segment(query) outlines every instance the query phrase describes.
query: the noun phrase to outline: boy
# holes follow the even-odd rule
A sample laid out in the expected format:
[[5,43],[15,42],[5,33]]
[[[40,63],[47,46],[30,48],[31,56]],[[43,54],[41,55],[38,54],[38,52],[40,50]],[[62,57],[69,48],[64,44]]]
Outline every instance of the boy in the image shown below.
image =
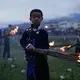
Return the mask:
[[43,14],[41,10],[37,9],[33,9],[30,13],[30,20],[32,23],[30,28],[25,30],[25,32],[23,34],[22,38],[20,39],[20,43],[24,49],[26,54],[26,59],[28,60],[27,69],[27,80],[49,80],[49,70],[47,62],[47,58],[45,57],[48,57],[42,54],[40,54],[36,52],[27,50],[27,48],[32,49],[35,47],[35,48],[48,49],[49,47],[48,40],[48,36],[47,32],[43,29],[39,29],[41,21],[43,20]]

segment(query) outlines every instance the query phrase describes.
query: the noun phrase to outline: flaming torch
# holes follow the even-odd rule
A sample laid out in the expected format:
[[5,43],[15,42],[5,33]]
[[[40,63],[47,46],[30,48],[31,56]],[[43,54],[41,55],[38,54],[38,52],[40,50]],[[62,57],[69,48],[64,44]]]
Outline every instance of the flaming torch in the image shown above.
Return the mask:
[[62,50],[65,49],[63,50],[69,49],[73,47],[75,47],[75,46],[80,44],[80,41],[79,43],[68,45],[60,48],[60,52],[61,51],[65,52]]
[[2,36],[0,36],[0,38],[5,38],[3,37],[11,36],[15,35],[18,31],[19,27],[17,26],[7,34]]
[[53,50],[47,49],[42,49],[36,48],[34,49],[26,49],[29,50],[33,50],[33,51],[38,53],[41,54],[47,55],[59,58],[60,59],[65,59],[66,60],[75,62],[80,63],[80,53],[77,57],[75,54],[67,54]]
[[10,36],[15,35],[18,31],[19,27],[17,26],[12,30],[11,30],[9,34]]
[[69,45],[67,46],[62,47],[61,46],[60,51],[65,52],[67,48],[68,49],[72,47],[73,46]]

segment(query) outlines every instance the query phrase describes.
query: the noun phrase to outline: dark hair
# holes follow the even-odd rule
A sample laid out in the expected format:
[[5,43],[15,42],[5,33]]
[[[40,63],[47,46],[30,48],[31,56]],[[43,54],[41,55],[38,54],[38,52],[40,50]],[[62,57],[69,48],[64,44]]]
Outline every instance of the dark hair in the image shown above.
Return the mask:
[[33,9],[30,13],[30,17],[31,17],[33,12],[40,12],[41,14],[41,16],[43,16],[43,12],[39,9]]

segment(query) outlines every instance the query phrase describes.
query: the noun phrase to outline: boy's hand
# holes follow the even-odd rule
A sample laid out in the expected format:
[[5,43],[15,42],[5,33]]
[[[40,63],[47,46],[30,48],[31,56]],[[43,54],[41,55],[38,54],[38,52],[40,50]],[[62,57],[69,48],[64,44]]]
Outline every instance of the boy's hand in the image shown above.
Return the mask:
[[26,49],[35,50],[35,47],[31,44],[29,43],[26,47]]

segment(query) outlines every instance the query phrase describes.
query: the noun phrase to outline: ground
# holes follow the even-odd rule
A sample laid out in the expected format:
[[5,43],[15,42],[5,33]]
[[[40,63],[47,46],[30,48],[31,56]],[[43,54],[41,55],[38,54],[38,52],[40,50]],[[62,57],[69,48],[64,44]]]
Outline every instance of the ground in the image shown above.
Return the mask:
[[[24,54],[25,54],[22,48],[19,43],[20,42],[14,41],[11,45],[11,57],[12,59],[7,60],[9,59],[5,58],[6,59],[0,58],[0,80],[26,80],[26,66],[27,62],[25,61]],[[80,64],[79,64],[65,60],[63,60],[50,56],[48,56],[48,61],[50,73],[50,79],[53,80],[80,80],[80,73],[79,75],[80,71]],[[61,40],[56,40],[56,39],[54,40],[58,43],[56,44],[63,43],[63,41]],[[74,49],[76,48],[73,48],[71,49],[67,52],[74,53]],[[71,41],[66,41],[66,43],[68,43]],[[53,39],[50,39],[51,42]],[[73,42],[72,40],[71,42]]]

